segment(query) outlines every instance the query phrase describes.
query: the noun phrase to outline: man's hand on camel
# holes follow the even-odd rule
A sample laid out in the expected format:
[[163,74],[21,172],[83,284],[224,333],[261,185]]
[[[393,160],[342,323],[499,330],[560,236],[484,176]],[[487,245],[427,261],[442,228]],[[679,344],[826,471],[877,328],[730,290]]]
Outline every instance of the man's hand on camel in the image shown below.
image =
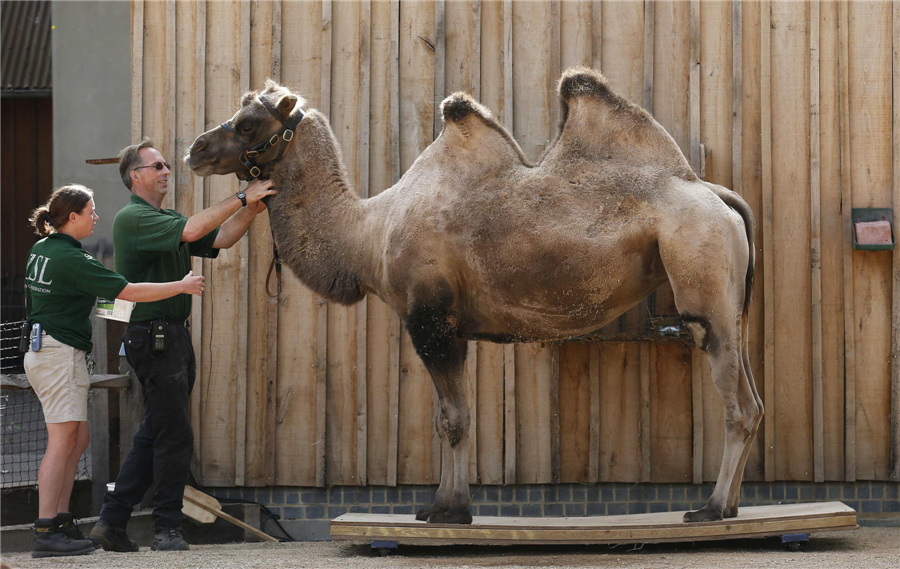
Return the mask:
[[265,207],[264,203],[260,201],[264,197],[277,194],[277,190],[273,188],[273,182],[270,180],[257,180],[251,181],[245,190],[244,189],[248,206],[255,206],[257,212],[262,211]]

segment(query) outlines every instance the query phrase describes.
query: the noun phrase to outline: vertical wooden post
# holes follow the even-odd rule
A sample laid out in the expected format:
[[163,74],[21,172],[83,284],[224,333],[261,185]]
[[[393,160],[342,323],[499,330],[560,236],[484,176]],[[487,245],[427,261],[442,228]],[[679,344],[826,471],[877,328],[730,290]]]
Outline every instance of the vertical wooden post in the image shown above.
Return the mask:
[[761,16],[760,24],[761,84],[762,175],[763,221],[764,309],[764,385],[765,481],[773,481],[775,477],[775,383],[774,372],[775,368],[774,355],[774,266],[773,213],[771,105],[771,9],[769,1],[760,2]]
[[743,21],[742,14],[743,0],[732,0],[732,185],[731,190],[743,196],[742,172],[743,168],[742,156],[743,140],[743,52],[742,31]]
[[640,478],[641,482],[649,482],[651,473],[651,428],[650,405],[650,382],[652,365],[651,361],[653,348],[649,342],[640,342],[640,376],[641,380],[640,391],[640,448]]
[[[235,486],[243,486],[245,481],[246,461],[247,392],[247,384],[248,380],[247,369],[249,320],[249,286],[247,276],[249,272],[249,239],[241,239],[239,243],[241,256],[240,265],[241,284],[238,290],[238,330],[244,331],[237,340],[237,392],[235,428]],[[250,0],[241,0],[238,25],[240,30],[240,89],[242,93],[249,90],[250,80]]]
[[447,95],[446,90],[446,11],[445,0],[434,0],[435,18],[434,61],[434,103],[433,126],[433,138],[436,139],[442,128],[442,119],[439,107],[440,103]]
[[[400,319],[396,312],[390,312],[389,372],[389,418],[387,464],[387,486],[396,486],[397,481],[399,423],[399,391],[401,326]],[[399,0],[391,0],[390,79],[390,120],[391,124],[390,133],[392,182],[396,183],[400,177],[400,152],[399,135],[400,131],[399,94],[399,67],[400,15]]]
[[[891,438],[890,479],[896,482],[900,481],[900,248],[896,248],[893,252],[892,279],[892,303],[891,382],[891,406],[890,429]],[[894,2],[892,6],[892,78],[893,90],[892,113],[892,201],[895,224],[900,218],[900,4]]]
[[[267,297],[266,328],[267,349],[266,356],[266,377],[265,446],[265,457],[264,472],[265,484],[270,486],[275,484],[276,459],[277,403],[278,320],[279,316],[278,311],[280,296],[280,289],[275,297],[268,296],[270,291],[266,290]],[[271,16],[272,20],[271,69],[272,78],[281,81],[281,67],[282,25],[281,2],[273,2]]]
[[[195,40],[194,67],[198,76],[194,86],[197,90],[193,112],[194,120],[193,129],[198,133],[205,131],[206,75],[205,71],[206,53],[206,2],[197,2],[192,6],[195,11]],[[199,371],[203,366],[202,331],[203,302],[201,297],[192,296],[191,323],[191,335],[195,358],[195,367]],[[196,381],[191,397],[191,420],[195,441],[201,441],[201,419],[202,381]],[[206,184],[207,179],[194,176],[192,180],[193,197],[192,195],[193,209],[191,214],[197,213],[203,209]],[[203,481],[202,466],[202,444],[195,442],[192,464],[198,477]],[[192,269],[195,275],[204,274],[204,260],[200,258],[192,258]]]
[[813,432],[814,482],[824,482],[824,432],[822,326],[822,278],[821,255],[821,205],[820,192],[821,184],[820,151],[819,64],[819,4],[814,2],[809,5],[810,109],[810,224],[811,288],[813,409]]
[[[165,24],[166,28],[165,55],[166,59],[165,66],[165,75],[166,92],[171,95],[166,97],[165,110],[164,139],[163,143],[165,150],[164,154],[169,160],[173,159],[172,154],[176,153],[176,136],[175,131],[176,109],[176,60],[177,56],[176,43],[176,0],[166,0]],[[169,178],[170,187],[177,188],[179,184],[178,173],[179,168],[175,167],[170,173]],[[168,193],[171,198],[169,207],[178,211],[177,191],[173,191]]]
[[[547,89],[548,93],[555,93],[556,89],[556,83],[559,79],[562,73],[561,64],[561,13],[560,0],[550,0],[550,70],[547,76]],[[550,106],[551,119],[550,122],[550,131],[548,134],[548,140],[553,141],[560,133],[555,133],[560,121],[560,106],[554,99]],[[551,99],[556,98],[552,94]],[[555,361],[559,363],[558,357]],[[558,351],[558,344],[556,348]],[[556,373],[558,375],[558,369]]]
[[[357,184],[359,196],[364,199],[369,198],[369,163],[370,103],[371,15],[371,0],[363,0],[360,6],[360,36],[361,40],[360,55],[360,94],[358,114],[360,127],[358,161],[359,159],[359,179]],[[368,303],[365,297],[357,306],[356,330],[357,334],[357,402],[357,460],[356,483],[361,486],[367,485],[367,407],[368,403],[367,384],[368,367],[367,356],[367,325]]]
[[644,57],[643,80],[643,107],[652,114],[653,110],[653,95],[654,61],[655,13],[655,0],[644,0],[644,42],[643,47]]
[[591,6],[592,22],[592,51],[591,55],[592,67],[597,70],[602,71],[602,1],[594,1]]
[[589,482],[598,482],[600,474],[600,410],[601,406],[600,397],[600,351],[599,344],[595,342],[590,345],[589,360],[590,423],[589,462]]
[[700,0],[690,0],[690,29],[689,90],[690,94],[689,99],[690,156],[690,163],[696,174],[700,175],[701,168],[700,125]]
[[[516,448],[517,442],[516,431],[515,378],[515,346],[507,343],[504,347],[504,413],[505,421],[504,484],[516,484]],[[512,32],[513,6],[512,0],[503,0],[503,59],[504,81],[504,126],[509,132],[513,132],[513,82],[512,75],[513,53],[512,46],[513,36]]]
[[851,171],[849,88],[849,7],[847,0],[841,0],[839,4],[839,15],[838,19],[839,37],[840,102],[839,106],[841,135],[841,193],[843,232],[843,284],[844,290],[843,309],[844,313],[845,395],[845,470],[844,477],[845,481],[856,481],[856,388],[855,331],[852,232],[851,208],[852,204]]
[[89,425],[91,453],[92,501],[92,511],[94,515],[99,515],[109,480],[109,455],[110,443],[109,435],[108,390],[103,388],[92,388],[90,392],[90,404]]
[[551,459],[551,482],[555,484],[560,482],[561,457],[560,450],[560,396],[559,392],[560,382],[560,367],[559,342],[555,342],[550,346],[551,352],[550,383],[550,437]]
[[691,351],[692,371],[691,385],[692,389],[692,417],[693,421],[692,464],[692,483],[697,484],[702,484],[703,480],[704,450],[704,422],[702,365],[706,362],[706,355],[698,348],[694,347]]
[[131,5],[132,27],[132,41],[131,64],[132,75],[131,90],[131,134],[132,142],[136,143],[140,140],[143,130],[142,126],[143,80],[143,47],[144,25],[144,5],[143,0],[133,0]]

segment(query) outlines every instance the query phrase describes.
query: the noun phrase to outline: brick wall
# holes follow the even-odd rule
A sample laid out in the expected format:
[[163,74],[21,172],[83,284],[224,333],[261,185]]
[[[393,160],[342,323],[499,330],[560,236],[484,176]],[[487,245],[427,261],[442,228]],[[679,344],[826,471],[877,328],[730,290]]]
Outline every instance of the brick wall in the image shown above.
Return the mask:
[[[530,517],[615,515],[687,510],[701,508],[712,493],[714,485],[601,483],[588,485],[576,484],[505,486],[471,486],[473,516],[525,516]],[[329,488],[272,487],[266,488],[214,488],[206,490],[219,497],[238,498],[254,501],[266,506],[283,519],[332,519],[344,513],[414,514],[419,508],[431,507],[437,486],[360,487],[350,486],[334,486]],[[853,483],[745,482],[742,488],[741,506],[822,501],[840,501],[855,509],[862,520],[868,517],[900,517],[900,500],[898,496],[898,482],[866,482]]]

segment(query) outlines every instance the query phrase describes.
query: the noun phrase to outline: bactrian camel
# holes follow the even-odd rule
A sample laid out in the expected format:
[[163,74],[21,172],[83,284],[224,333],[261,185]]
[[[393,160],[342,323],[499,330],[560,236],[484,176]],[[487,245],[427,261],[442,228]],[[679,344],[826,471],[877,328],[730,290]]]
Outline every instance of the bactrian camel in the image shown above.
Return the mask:
[[350,305],[372,292],[398,313],[431,376],[441,405],[440,430],[445,440],[440,484],[433,507],[419,511],[416,518],[433,523],[471,524],[468,459],[469,414],[462,379],[468,339],[504,343],[559,340],[593,333],[635,305],[669,279],[680,318],[695,344],[708,355],[713,381],[724,403],[726,442],[717,484],[706,506],[683,516],[686,522],[712,521],[737,516],[743,470],[763,413],[748,359],[748,313],[754,269],[754,218],[747,204],[729,189],[698,179],[673,139],[646,111],[613,93],[602,75],[587,68],[566,70],[558,85],[562,113],[558,136],[537,164],[529,163],[517,143],[488,110],[466,94],[455,93],[442,102],[443,131],[394,186],[368,199],[360,199],[350,186],[338,145],[327,119],[290,90],[270,80],[262,91],[246,93],[231,120],[198,136],[184,160],[198,175],[231,174],[271,178],[280,192],[269,200],[270,223],[282,258],[305,285],[328,300]]

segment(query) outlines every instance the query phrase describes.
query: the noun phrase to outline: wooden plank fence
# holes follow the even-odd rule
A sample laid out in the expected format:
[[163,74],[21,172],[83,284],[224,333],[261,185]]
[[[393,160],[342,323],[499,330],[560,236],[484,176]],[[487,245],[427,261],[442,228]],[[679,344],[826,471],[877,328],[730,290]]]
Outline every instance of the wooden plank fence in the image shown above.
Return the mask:
[[[454,90],[468,91],[485,104],[512,133],[529,159],[536,161],[554,137],[560,113],[554,87],[563,69],[579,64],[601,69],[619,94],[649,109],[706,179],[740,192],[757,215],[757,278],[750,318],[751,365],[767,414],[748,461],[744,480],[897,480],[900,475],[900,276],[900,253],[853,251],[849,207],[900,207],[900,152],[895,138],[900,122],[900,9],[890,2],[662,2],[473,0],[310,2],[132,0],[132,137],[150,136],[173,165],[174,191],[167,205],[190,215],[238,190],[235,177],[197,178],[178,159],[198,134],[233,115],[242,91],[260,88],[268,76],[298,90],[331,120],[351,181],[361,197],[373,196],[392,185],[441,131],[438,103]],[[399,319],[375,296],[349,308],[325,303],[285,270],[281,294],[271,299],[264,288],[272,244],[264,214],[237,247],[193,264],[210,282],[204,299],[194,301],[192,332],[199,365],[191,412],[195,433],[195,470],[208,486],[287,486],[436,484],[440,476],[442,453],[434,389]],[[465,378],[472,418],[470,481],[487,484],[619,481],[675,482],[715,480],[724,444],[722,409],[703,353],[681,342],[573,342],[506,346],[471,342]],[[654,295],[657,310],[674,312],[671,290],[665,285]],[[640,322],[642,305],[625,315],[623,322]]]

